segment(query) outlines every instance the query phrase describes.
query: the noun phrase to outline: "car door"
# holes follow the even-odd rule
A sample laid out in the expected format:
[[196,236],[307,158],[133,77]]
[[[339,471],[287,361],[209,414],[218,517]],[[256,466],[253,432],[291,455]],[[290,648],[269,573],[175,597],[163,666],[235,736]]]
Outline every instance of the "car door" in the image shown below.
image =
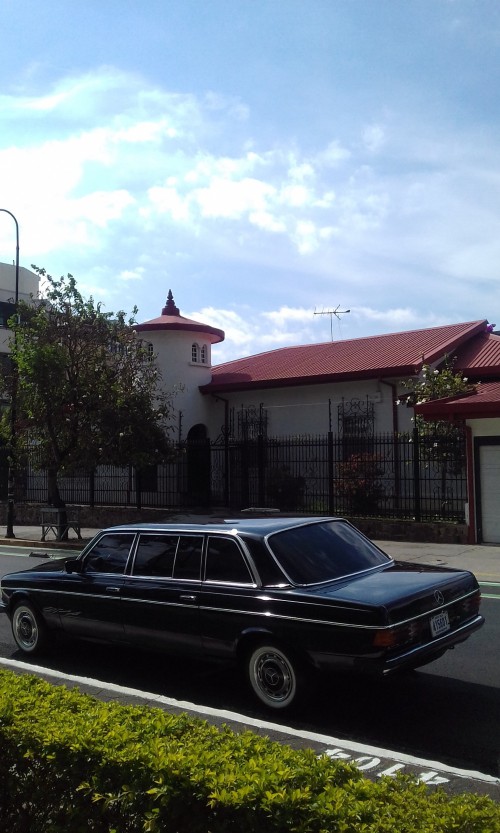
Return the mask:
[[122,641],[124,637],[121,606],[121,595],[127,563],[135,536],[132,532],[115,532],[103,534],[86,554],[79,565],[79,569],[70,573],[65,577],[63,591],[60,595],[59,611],[63,628],[66,632],[73,636],[111,641]]
[[203,584],[202,582],[200,607],[201,629],[204,652],[214,657],[227,658],[234,657],[237,642],[242,632],[248,628],[258,627],[264,622],[265,612],[265,603],[259,597],[255,580],[246,557],[236,539],[229,536],[209,535],[207,540]]
[[125,633],[128,641],[142,647],[160,649],[173,653],[185,654],[201,651],[201,641],[199,626],[199,604],[200,574],[204,536],[197,534],[151,531],[141,533],[138,539],[130,573],[126,578],[123,590],[123,614]]

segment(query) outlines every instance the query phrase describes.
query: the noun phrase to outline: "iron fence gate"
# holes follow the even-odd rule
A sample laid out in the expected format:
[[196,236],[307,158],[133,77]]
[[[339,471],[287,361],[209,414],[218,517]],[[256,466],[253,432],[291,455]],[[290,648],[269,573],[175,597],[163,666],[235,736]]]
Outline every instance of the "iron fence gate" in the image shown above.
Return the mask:
[[[465,433],[457,429],[451,436],[427,433],[372,435],[357,444],[352,434],[286,437],[267,437],[261,434],[235,440],[224,434],[215,442],[180,443],[170,462],[136,471],[133,467],[102,466],[92,473],[81,471],[59,479],[61,496],[69,504],[136,506],[166,508],[223,506],[234,509],[265,507],[310,514],[331,514],[424,520],[464,521],[467,496]],[[47,473],[37,470],[35,457],[18,468],[16,502],[47,503]]]
[[[467,496],[465,433],[457,431],[452,437],[436,439],[434,435],[402,434],[372,435],[369,443],[356,447],[350,435],[348,442],[330,432],[326,435],[289,438],[267,438],[262,436],[250,441],[232,441],[212,448],[213,478],[211,493],[215,502],[235,508],[266,507],[307,513],[370,516],[406,519],[464,521]],[[222,499],[227,494],[230,501]]]

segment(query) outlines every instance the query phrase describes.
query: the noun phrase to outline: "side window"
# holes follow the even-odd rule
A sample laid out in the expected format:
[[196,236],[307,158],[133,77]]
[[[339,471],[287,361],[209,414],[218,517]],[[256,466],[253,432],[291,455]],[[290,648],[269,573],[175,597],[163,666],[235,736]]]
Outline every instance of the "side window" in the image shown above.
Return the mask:
[[139,542],[134,560],[133,575],[156,577],[171,577],[173,572],[173,568],[179,537],[178,535],[146,534],[140,536]]
[[111,573],[124,573],[130,550],[135,535],[131,533],[117,533],[102,536],[97,542],[89,553],[85,556],[84,569],[85,572]]
[[179,579],[191,579],[200,580],[201,558],[203,540],[203,536],[184,536],[180,535],[174,564],[173,577]]
[[191,349],[191,361],[196,364],[199,360],[199,346],[197,343],[193,343]]
[[208,541],[205,576],[205,581],[212,581],[236,583],[241,584],[253,584],[253,580],[245,561],[244,557],[237,544],[234,540],[227,538],[210,537]]

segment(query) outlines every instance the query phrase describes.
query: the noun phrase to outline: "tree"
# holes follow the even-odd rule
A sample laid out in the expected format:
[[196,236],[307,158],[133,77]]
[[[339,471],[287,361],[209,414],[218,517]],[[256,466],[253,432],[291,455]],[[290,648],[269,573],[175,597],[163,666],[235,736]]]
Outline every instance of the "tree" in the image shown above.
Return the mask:
[[[440,472],[441,503],[446,503],[446,486],[448,474],[459,474],[464,468],[466,463],[464,445],[462,441],[463,427],[444,420],[429,422],[419,415],[415,415],[414,420],[416,436],[420,444],[423,458],[438,468]],[[433,369],[427,363],[423,366],[421,377],[402,382],[408,391],[399,399],[409,407],[429,401],[451,397],[470,392],[472,387],[467,378],[460,372],[454,372],[452,361],[446,360],[441,369]]]
[[11,348],[12,367],[11,390],[16,392],[16,452],[27,452],[48,475],[48,500],[51,505],[65,509],[58,484],[60,475],[83,470],[91,471],[100,464],[133,465],[140,467],[163,459],[169,454],[168,423],[171,408],[169,395],[160,391],[160,378],[155,359],[134,331],[136,308],[128,319],[123,311],[107,313],[91,298],[83,299],[72,274],[55,279],[42,268],[33,266],[34,271],[48,284],[43,299],[32,299],[31,303],[19,302],[17,314],[8,322],[12,331]]
[[[454,372],[452,361],[446,360],[441,369],[433,369],[427,364],[423,365],[421,376],[417,379],[406,380],[403,384],[408,391],[400,398],[410,407],[432,400],[440,399],[470,392],[472,387],[465,376],[460,372]],[[416,418],[423,423],[421,417]]]

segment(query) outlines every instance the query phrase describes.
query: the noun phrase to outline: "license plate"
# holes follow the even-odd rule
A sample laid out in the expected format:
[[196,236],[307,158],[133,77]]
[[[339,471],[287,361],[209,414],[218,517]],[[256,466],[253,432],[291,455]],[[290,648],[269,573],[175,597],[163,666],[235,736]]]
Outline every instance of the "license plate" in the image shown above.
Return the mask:
[[430,618],[430,627],[432,636],[435,637],[449,630],[450,626],[448,612],[444,611]]

